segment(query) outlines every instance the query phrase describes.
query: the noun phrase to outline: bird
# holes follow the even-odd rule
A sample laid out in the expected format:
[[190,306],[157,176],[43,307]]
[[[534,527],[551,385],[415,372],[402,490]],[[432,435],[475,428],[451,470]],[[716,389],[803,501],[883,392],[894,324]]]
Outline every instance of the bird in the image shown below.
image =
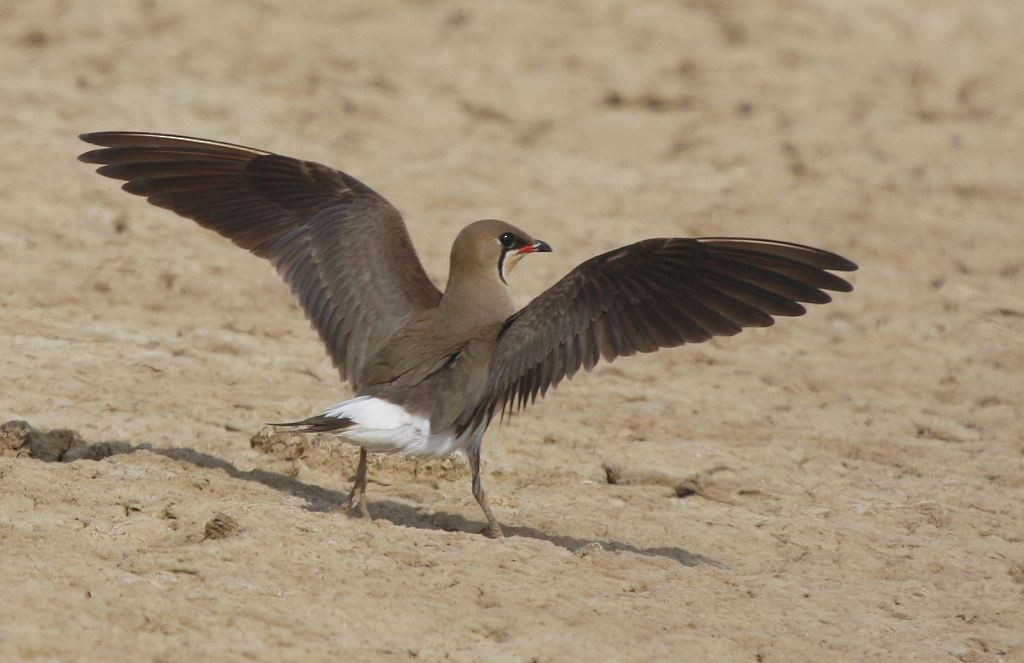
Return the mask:
[[776,316],[803,316],[806,304],[830,303],[830,292],[850,292],[853,285],[833,272],[854,272],[858,265],[835,253],[791,242],[741,237],[668,237],[643,239],[585,260],[520,309],[514,305],[509,286],[510,274],[525,256],[552,252],[552,246],[510,223],[492,218],[471,222],[454,237],[445,291],[434,286],[416,253],[402,215],[390,202],[351,175],[324,165],[235,144],[161,133],[113,131],[81,134],[80,138],[94,147],[78,157],[105,176],[124,181],[123,189],[210,229],[269,262],[283,278],[321,338],[341,380],[349,382],[354,396],[304,420],[282,423],[301,432],[332,433],[358,446],[361,452],[347,506],[350,514],[369,517],[366,497],[368,452],[439,458],[458,452],[467,456],[472,476],[472,492],[488,522],[482,532],[497,539],[504,533],[487,500],[480,472],[483,435],[495,418],[518,412],[579,371],[589,372],[600,361],[731,336],[745,328],[771,326]]

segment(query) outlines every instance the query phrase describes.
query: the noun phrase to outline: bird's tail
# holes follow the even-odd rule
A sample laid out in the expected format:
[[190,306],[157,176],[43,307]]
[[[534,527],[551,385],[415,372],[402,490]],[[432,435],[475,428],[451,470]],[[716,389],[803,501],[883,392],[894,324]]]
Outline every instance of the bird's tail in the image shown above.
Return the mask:
[[325,415],[318,415],[296,422],[270,423],[271,426],[294,427],[305,427],[296,431],[302,433],[322,433],[343,431],[353,426],[355,423],[352,419],[345,417],[333,417]]

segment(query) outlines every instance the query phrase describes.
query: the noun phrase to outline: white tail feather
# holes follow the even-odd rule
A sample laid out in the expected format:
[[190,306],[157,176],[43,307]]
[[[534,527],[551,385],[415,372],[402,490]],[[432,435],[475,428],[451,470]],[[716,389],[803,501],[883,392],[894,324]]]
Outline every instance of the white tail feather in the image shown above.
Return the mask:
[[471,436],[459,440],[452,432],[431,434],[429,419],[411,414],[399,405],[371,396],[360,396],[332,406],[324,412],[324,416],[334,418],[348,418],[354,425],[337,434],[374,453],[400,453],[419,456],[442,457],[462,448]]

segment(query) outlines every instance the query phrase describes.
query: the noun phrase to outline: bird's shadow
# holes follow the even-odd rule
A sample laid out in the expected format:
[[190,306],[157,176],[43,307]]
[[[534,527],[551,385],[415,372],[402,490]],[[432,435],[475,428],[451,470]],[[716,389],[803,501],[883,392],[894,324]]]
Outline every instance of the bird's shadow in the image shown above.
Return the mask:
[[[32,457],[47,461],[68,462],[76,460],[100,460],[110,456],[145,451],[202,468],[221,470],[232,478],[255,482],[281,492],[301,498],[306,502],[303,508],[315,512],[340,511],[348,502],[348,494],[308,483],[287,475],[262,469],[242,470],[222,458],[186,447],[170,448],[115,442],[84,443],[74,431],[57,431],[42,433],[28,427],[24,446]],[[599,548],[607,551],[632,553],[645,556],[669,558],[685,566],[709,565],[723,568],[721,563],[711,558],[676,547],[668,546],[643,548],[619,541],[581,538],[549,533],[532,527],[507,525],[503,527],[506,536],[516,536],[545,541],[573,552]],[[437,512],[427,515],[410,505],[390,500],[370,501],[369,509],[373,518],[386,520],[400,526],[434,530],[480,532],[485,528],[483,522],[469,520],[458,514]]]
[[[528,526],[514,526],[502,524],[504,535],[530,538],[547,542],[573,552],[600,548],[606,551],[627,552],[645,556],[669,558],[685,566],[709,565],[719,568],[724,568],[723,564],[711,558],[676,547],[666,546],[644,548],[617,541],[581,538],[550,533]],[[483,532],[486,528],[485,523],[467,519],[460,515],[443,512],[435,512],[428,517],[410,505],[388,500],[370,502],[369,508],[372,517],[388,520],[397,525],[424,529],[471,532]]]

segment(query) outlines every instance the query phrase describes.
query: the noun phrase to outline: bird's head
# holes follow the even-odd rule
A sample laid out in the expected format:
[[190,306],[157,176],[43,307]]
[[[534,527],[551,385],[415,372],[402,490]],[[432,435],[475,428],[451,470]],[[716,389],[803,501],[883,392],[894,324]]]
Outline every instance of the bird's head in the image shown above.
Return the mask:
[[538,252],[552,252],[551,248],[546,242],[534,238],[518,228],[504,221],[489,219],[474,222],[463,229],[456,238],[452,248],[451,261],[451,275],[473,273],[497,279],[503,284],[508,285],[508,275],[516,264],[527,254]]

